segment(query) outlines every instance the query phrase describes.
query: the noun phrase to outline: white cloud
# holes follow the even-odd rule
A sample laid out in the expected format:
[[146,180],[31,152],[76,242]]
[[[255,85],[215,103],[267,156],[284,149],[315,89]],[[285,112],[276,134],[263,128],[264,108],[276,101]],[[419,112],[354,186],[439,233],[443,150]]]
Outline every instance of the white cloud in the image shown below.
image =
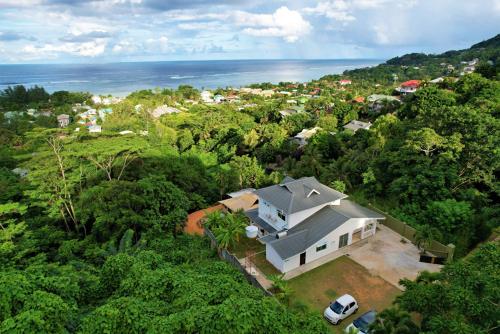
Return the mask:
[[342,22],[346,22],[353,21],[356,19],[350,12],[352,5],[343,0],[336,0],[334,1],[320,2],[314,7],[305,8],[304,12],[311,14],[321,15],[334,20]]
[[48,56],[53,57],[57,55],[57,53],[64,53],[76,56],[89,57],[95,57],[104,53],[107,43],[101,40],[96,40],[88,42],[80,43],[64,43],[56,45],[57,44],[46,44],[42,46],[36,46],[32,44],[28,44],[22,48],[22,51],[27,54],[35,55],[35,54]]
[[152,52],[159,51],[162,53],[169,51],[169,41],[168,37],[164,36],[160,36],[159,38],[151,38],[147,39],[144,47],[146,51]]
[[245,27],[243,31],[245,33],[254,36],[277,37],[281,37],[287,42],[294,43],[301,37],[308,34],[312,28],[311,24],[303,18],[301,14],[297,11],[291,10],[284,6],[279,8],[272,14],[257,14],[240,11],[235,12],[233,16],[236,25],[243,27]]
[[225,28],[220,24],[222,23],[215,21],[211,21],[207,22],[189,22],[181,23],[177,25],[178,28],[184,30],[196,30],[201,31],[206,30],[221,29]]
[[336,21],[345,23],[356,20],[356,12],[359,10],[371,10],[385,6],[396,6],[402,8],[410,8],[414,6],[418,3],[418,0],[408,0],[404,1],[394,0],[331,0],[327,1],[321,1],[314,7],[303,8],[305,13],[318,15],[327,17]]

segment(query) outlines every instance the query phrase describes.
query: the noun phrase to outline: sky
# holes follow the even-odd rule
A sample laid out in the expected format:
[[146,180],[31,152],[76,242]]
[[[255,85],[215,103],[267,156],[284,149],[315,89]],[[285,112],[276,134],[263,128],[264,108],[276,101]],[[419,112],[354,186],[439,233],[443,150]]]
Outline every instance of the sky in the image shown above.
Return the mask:
[[500,0],[294,0],[290,1],[272,0],[34,0],[0,0],[0,64],[15,63],[99,63],[133,61],[195,60],[230,59],[327,59],[360,58],[383,59],[411,52],[437,53],[452,49],[461,49],[500,33]]

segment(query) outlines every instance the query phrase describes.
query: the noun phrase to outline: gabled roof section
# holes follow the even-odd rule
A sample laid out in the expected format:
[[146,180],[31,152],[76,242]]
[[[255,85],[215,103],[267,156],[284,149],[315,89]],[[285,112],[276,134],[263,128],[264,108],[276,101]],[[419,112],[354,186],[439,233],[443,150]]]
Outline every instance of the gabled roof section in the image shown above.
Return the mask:
[[280,184],[256,190],[255,192],[259,197],[285,212],[286,214],[290,214],[316,207],[321,205],[339,200],[348,196],[322,184],[313,177],[304,177],[296,180],[290,180],[286,179]]
[[341,214],[347,217],[352,218],[360,218],[381,219],[385,219],[385,217],[381,214],[369,209],[349,200],[342,200],[339,205],[331,206],[332,209]]
[[272,246],[282,259],[286,259],[304,251],[311,246],[342,225],[351,219],[338,212],[333,209],[334,205],[330,205],[323,208],[299,224],[287,231],[287,236],[269,241],[266,240],[268,244]]

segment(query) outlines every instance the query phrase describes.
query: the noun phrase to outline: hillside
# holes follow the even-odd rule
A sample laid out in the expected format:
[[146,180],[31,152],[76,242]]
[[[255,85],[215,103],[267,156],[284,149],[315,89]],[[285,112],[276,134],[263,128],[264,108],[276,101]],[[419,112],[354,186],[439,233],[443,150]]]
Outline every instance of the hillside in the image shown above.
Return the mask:
[[467,49],[461,50],[453,50],[438,54],[412,53],[390,59],[384,63],[372,68],[357,69],[344,72],[342,75],[359,80],[368,80],[386,83],[399,80],[422,79],[431,79],[441,76],[458,76],[468,66],[473,63],[478,65],[493,64],[498,67],[500,55],[500,33],[494,37],[476,44]]

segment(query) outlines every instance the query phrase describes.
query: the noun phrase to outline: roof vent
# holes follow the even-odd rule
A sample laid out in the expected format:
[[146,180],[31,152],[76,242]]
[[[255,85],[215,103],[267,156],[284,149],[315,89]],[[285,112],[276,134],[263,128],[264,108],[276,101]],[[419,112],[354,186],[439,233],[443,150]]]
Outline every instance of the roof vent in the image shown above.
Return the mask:
[[315,190],[317,189],[312,189],[312,191],[311,189],[307,195],[307,199],[308,198],[314,194],[320,194],[319,191]]
[[279,239],[284,237],[287,236],[287,232],[288,231],[284,230],[279,232],[276,234],[276,239]]

